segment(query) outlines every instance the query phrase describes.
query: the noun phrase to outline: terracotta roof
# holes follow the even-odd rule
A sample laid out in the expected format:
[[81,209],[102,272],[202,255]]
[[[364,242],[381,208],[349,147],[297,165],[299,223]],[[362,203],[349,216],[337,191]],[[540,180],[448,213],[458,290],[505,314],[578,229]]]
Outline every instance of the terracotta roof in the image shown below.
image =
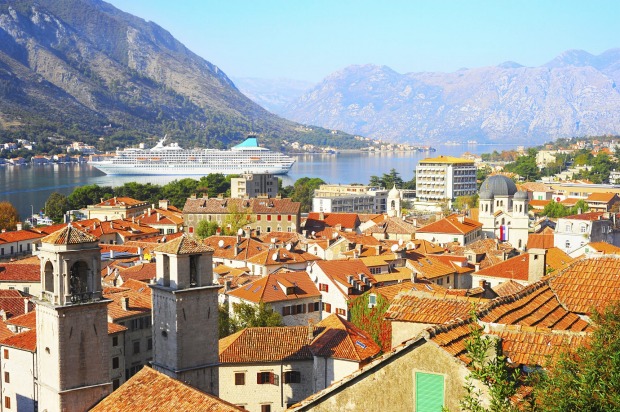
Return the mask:
[[323,223],[331,228],[340,224],[343,229],[354,229],[358,227],[360,223],[360,219],[356,213],[324,213],[322,221],[320,218],[320,214],[316,212],[312,212],[308,214],[305,227],[310,228],[314,226],[321,226]]
[[156,262],[150,263],[143,263],[123,269],[119,270],[119,275],[123,280],[125,282],[131,279],[143,282],[148,282],[156,277]]
[[516,293],[522,290],[525,286],[519,283],[512,280],[508,280],[499,284],[492,288],[492,289],[499,297],[511,295]]
[[523,365],[538,366],[548,366],[560,353],[573,350],[588,343],[590,339],[589,334],[584,333],[566,332],[562,333],[545,328],[541,328],[521,326],[505,326],[498,328],[492,328],[491,333],[501,337],[501,345],[503,354],[509,358],[509,362]]
[[183,411],[228,412],[244,410],[221,399],[198,390],[178,380],[174,379],[145,365],[142,369],[112,393],[91,409],[92,412],[144,411],[154,412]]
[[600,241],[598,242],[591,242],[587,245],[589,246],[595,250],[602,253],[603,254],[620,254],[620,247],[608,243],[606,242]]
[[[417,232],[422,233],[431,233],[454,234],[468,234],[481,228],[483,224],[466,217],[459,217],[456,213],[418,229]],[[462,218],[462,222],[458,220]]]
[[533,248],[548,249],[554,247],[554,233],[544,232],[538,234],[534,233],[528,234],[527,248]]
[[434,259],[452,267],[457,273],[469,273],[474,271],[475,266],[468,262],[467,258],[463,256],[457,256],[449,254],[442,255],[432,255],[433,259]]
[[274,265],[283,265],[299,263],[304,263],[322,259],[321,258],[313,254],[297,249],[288,250],[285,248],[275,248],[271,249],[265,250],[247,259],[246,262],[265,266]]
[[485,322],[529,326],[537,326],[560,330],[583,331],[591,329],[589,323],[583,320],[576,314],[565,309],[545,280],[543,280],[528,286],[515,294],[494,299],[483,306],[479,310],[479,319]]
[[451,355],[461,360],[466,364],[470,364],[471,360],[467,355],[466,342],[470,339],[470,335],[473,328],[481,329],[481,326],[471,321],[471,317],[467,319],[452,322],[442,325],[437,325],[428,329],[429,336],[430,340],[437,344]]
[[4,339],[0,342],[0,345],[12,347],[18,349],[25,350],[31,352],[36,352],[36,329],[32,329],[27,331],[19,333]]
[[549,280],[549,285],[560,301],[569,311],[585,314],[591,314],[593,309],[601,312],[611,303],[620,301],[620,257],[616,255],[602,255],[604,256],[578,260]]
[[419,277],[423,277],[427,279],[434,279],[439,277],[448,276],[457,272],[451,263],[445,263],[438,259],[432,255],[424,255],[414,252],[407,252],[406,255],[407,263],[407,267],[413,270]]
[[363,274],[370,280],[371,286],[375,284],[376,280],[364,263],[357,259],[346,260],[316,261],[312,264],[319,267],[325,274],[340,290],[345,296],[349,296],[348,290],[351,286],[348,280],[349,275],[353,276],[355,282],[359,281],[359,274]]
[[524,281],[528,281],[529,267],[529,253],[524,253],[491,266],[487,267],[476,272],[473,274],[478,276],[510,279],[514,279]]
[[23,328],[32,329],[36,329],[36,309],[21,315],[15,316],[7,320],[5,324],[14,325]]
[[47,243],[59,245],[63,244],[65,245],[74,244],[89,243],[98,242],[98,238],[81,230],[68,225],[62,229],[55,232],[41,239],[41,243]]
[[148,202],[138,200],[128,197],[114,197],[94,205],[95,207],[108,206],[125,206],[129,207],[141,205],[146,205]]
[[231,210],[235,210],[239,213],[266,214],[284,214],[297,215],[300,211],[300,202],[294,202],[287,198],[283,199],[277,199],[273,198],[267,199],[235,199],[228,198],[224,199],[214,198],[202,198],[192,199],[187,199],[183,209],[183,213],[216,214],[229,214]]
[[41,269],[39,263],[33,264],[22,264],[18,261],[4,264],[0,264],[0,281],[25,282],[40,282],[41,278]]
[[538,182],[526,182],[524,183],[519,185],[521,191],[522,190],[526,190],[532,192],[554,192],[554,191],[551,187],[546,184]]
[[183,217],[182,212],[178,211],[155,208],[156,209],[148,209],[143,212],[143,214],[136,216],[135,219],[138,222],[147,225],[179,225],[183,223]]
[[598,202],[609,203],[613,201],[617,196],[617,194],[615,193],[591,193],[585,201],[588,202]]
[[429,293],[420,291],[400,292],[393,300],[385,315],[385,319],[395,321],[421,323],[436,324],[446,323],[458,319],[463,319],[467,318],[474,307],[483,301],[480,299],[453,295],[442,292]]
[[115,323],[109,322],[108,323],[108,335],[112,335],[118,333],[128,330],[128,328],[124,326]]
[[0,297],[0,311],[4,311],[8,318],[21,315],[26,313],[25,309],[26,303],[28,306],[28,311],[31,311],[35,309],[34,303],[30,302],[28,298],[24,297]]
[[14,335],[14,332],[9,329],[6,323],[2,322],[0,322],[0,341],[4,339]]
[[309,347],[310,340],[308,326],[288,326],[286,327],[255,327],[245,329],[219,340],[219,358],[221,363],[243,363],[266,362],[278,362],[298,360],[313,360]]
[[407,244],[411,243],[415,246],[414,250],[418,253],[426,255],[431,254],[437,254],[445,252],[445,248],[441,247],[440,246],[428,241],[419,239],[408,241]]
[[203,240],[203,243],[213,249],[213,258],[245,261],[249,258],[270,248],[270,245],[262,242],[253,238],[242,237],[238,240],[236,236],[211,236]]
[[416,232],[416,227],[400,218],[392,217],[385,216],[383,220],[376,223],[376,225],[371,226],[362,233],[367,234],[378,233],[387,234],[399,234],[410,235]]
[[11,243],[28,240],[33,240],[41,238],[46,235],[37,231],[29,229],[24,230],[16,231],[8,231],[0,234],[0,244]]
[[391,301],[402,291],[411,291],[416,290],[416,291],[439,292],[444,292],[448,290],[431,282],[419,283],[415,283],[408,281],[403,282],[385,286],[376,286],[370,289],[369,293],[376,293],[382,295],[386,300]]
[[543,208],[553,200],[538,200],[534,199],[529,201],[529,205],[536,209],[545,209]]
[[584,213],[576,215],[569,216],[563,217],[563,219],[580,220],[584,220],[591,221],[603,219],[605,215],[605,212],[587,212],[589,213]]
[[546,257],[546,264],[547,272],[552,272],[556,270],[562,269],[575,260],[560,249],[556,247],[552,247],[547,250]]
[[[229,295],[238,297],[245,300],[257,303],[261,301],[268,303],[281,301],[294,300],[303,298],[320,297],[321,295],[314,283],[305,271],[299,272],[291,272],[274,274],[270,274],[257,280],[229,292]],[[289,291],[288,295],[285,290]]]
[[[126,288],[109,293],[104,293],[104,297],[113,301],[108,306],[108,318],[114,321],[119,321],[128,318],[140,315],[145,315],[150,314],[152,310],[151,291],[149,287],[144,285],[141,292],[128,288]],[[126,311],[122,306],[122,298],[129,298],[128,303],[128,308]]]
[[186,236],[181,236],[160,246],[154,249],[158,252],[178,255],[187,254],[210,252],[214,250],[197,240],[189,238]]
[[317,324],[318,334],[310,346],[310,350],[315,356],[351,360],[358,362],[363,362],[377,355],[381,350],[380,346],[376,344],[370,335],[358,328],[350,322],[343,319],[336,314],[332,314]]

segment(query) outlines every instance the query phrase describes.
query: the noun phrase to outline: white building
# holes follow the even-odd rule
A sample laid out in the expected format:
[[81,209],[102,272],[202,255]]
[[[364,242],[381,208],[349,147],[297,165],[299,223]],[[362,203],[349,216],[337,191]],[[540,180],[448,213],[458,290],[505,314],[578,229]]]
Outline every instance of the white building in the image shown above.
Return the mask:
[[244,174],[241,178],[231,178],[231,198],[255,198],[260,196],[272,198],[278,196],[278,177],[270,174]]
[[582,247],[589,243],[602,241],[610,244],[614,244],[614,237],[613,224],[606,213],[602,212],[591,212],[570,216],[558,219],[555,230],[554,237],[554,246],[562,250],[570,256],[574,258],[577,252],[581,253]]
[[529,223],[528,206],[528,192],[518,191],[514,182],[504,175],[494,175],[489,177],[481,184],[479,203],[479,221],[482,225],[483,236],[510,243],[513,247],[523,250],[526,246],[528,238],[528,227]]
[[424,202],[430,205],[452,200],[460,196],[474,195],[477,189],[476,182],[476,168],[472,160],[465,159],[447,156],[440,156],[435,158],[429,158],[421,160],[416,167],[416,188],[417,198],[416,207],[424,206]]

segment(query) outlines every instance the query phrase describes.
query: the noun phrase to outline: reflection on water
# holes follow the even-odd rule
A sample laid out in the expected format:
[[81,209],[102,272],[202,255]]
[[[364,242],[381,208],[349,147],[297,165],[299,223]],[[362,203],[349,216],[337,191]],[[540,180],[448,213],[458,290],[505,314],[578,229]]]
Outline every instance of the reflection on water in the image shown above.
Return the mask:
[[[102,186],[118,186],[128,182],[149,183],[161,185],[183,178],[179,176],[109,176],[86,164],[80,165],[63,164],[61,165],[31,166],[0,166],[0,200],[8,200],[17,208],[22,219],[31,214],[31,208],[35,211],[42,209],[47,198],[55,191],[68,195],[77,187],[89,184],[96,184]],[[301,177],[317,177],[329,183],[369,183],[370,176],[386,174],[394,167],[405,181],[412,179],[415,167],[420,159],[442,155],[453,156],[461,156],[464,152],[481,153],[513,149],[515,145],[495,146],[463,146],[439,146],[434,153],[413,152],[401,153],[342,153],[335,155],[309,154],[296,156],[297,160],[289,174],[283,177],[284,186],[292,184]]]

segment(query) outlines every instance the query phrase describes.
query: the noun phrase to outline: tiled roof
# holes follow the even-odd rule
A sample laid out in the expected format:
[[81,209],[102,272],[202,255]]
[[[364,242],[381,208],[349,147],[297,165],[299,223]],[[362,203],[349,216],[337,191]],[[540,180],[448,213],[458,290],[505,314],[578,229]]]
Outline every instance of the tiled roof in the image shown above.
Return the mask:
[[23,328],[32,329],[36,329],[36,309],[29,312],[18,316],[15,316],[11,318],[6,321],[6,324],[13,325]]
[[381,350],[380,346],[375,343],[371,336],[351,323],[341,318],[336,314],[332,314],[317,324],[316,327],[319,332],[310,347],[311,352],[316,356],[350,360],[361,362],[365,361],[377,355]]
[[124,326],[115,323],[109,322],[108,323],[108,335],[112,335],[118,333],[128,330],[128,328]]
[[528,281],[529,267],[529,253],[524,253],[491,266],[487,267],[476,272],[473,274],[478,276],[510,279],[514,279],[524,281]]
[[469,263],[466,257],[462,256],[457,256],[449,254],[442,255],[434,255],[433,258],[434,259],[452,267],[457,273],[469,273],[474,271],[475,266]]
[[245,261],[253,256],[266,250],[269,248],[269,244],[257,240],[253,238],[247,238],[243,237],[239,239],[235,236],[211,236],[203,240],[204,244],[213,249],[213,258]]
[[371,286],[375,284],[376,280],[367,267],[358,259],[347,260],[315,261],[313,265],[318,266],[333,283],[339,288],[343,295],[348,296],[348,290],[351,286],[348,280],[349,275],[353,276],[355,282],[359,280],[359,274],[363,274],[371,281]]
[[428,279],[434,279],[439,277],[448,276],[457,272],[451,263],[445,263],[437,259],[432,255],[425,256],[419,253],[413,252],[407,252],[406,255],[407,263],[407,267],[413,270],[420,277]]
[[[118,321],[135,316],[150,314],[152,310],[151,291],[149,287],[144,285],[141,292],[129,288],[125,288],[109,293],[104,293],[104,297],[113,301],[108,306],[108,318],[114,321]],[[129,298],[128,303],[128,308],[126,311],[122,306],[122,298]]]
[[178,211],[155,208],[156,209],[150,209],[145,210],[143,214],[135,217],[135,220],[140,223],[147,225],[179,225],[183,223],[183,217],[182,212]]
[[552,247],[547,250],[546,257],[546,265],[547,271],[553,271],[562,269],[575,260],[560,249],[556,247]]
[[148,282],[156,277],[156,262],[150,263],[143,263],[123,269],[119,270],[119,275],[123,280],[125,282],[130,279],[131,279],[143,282]]
[[430,254],[435,254],[444,253],[445,249],[431,242],[424,240],[416,239],[406,243],[408,244],[412,242],[415,247],[415,251],[421,254],[427,255]]
[[30,329],[32,330],[25,331],[6,338],[0,342],[0,345],[7,346],[15,348],[32,352],[36,352],[36,329]]
[[588,202],[598,202],[609,203],[614,200],[617,196],[617,194],[613,193],[591,193],[585,201]]
[[415,283],[408,281],[403,282],[385,286],[376,286],[370,289],[370,293],[375,293],[379,294],[385,298],[386,300],[391,301],[402,291],[411,291],[416,290],[416,291],[439,292],[444,292],[447,290],[441,286],[435,284],[430,282],[422,283]]
[[528,235],[527,247],[531,249],[532,248],[547,249],[554,247],[554,233],[544,232],[539,234],[533,233]]
[[519,283],[512,280],[508,280],[501,283],[492,288],[492,289],[499,297],[511,295],[516,293],[522,290],[525,286]]
[[273,198],[267,199],[228,199],[210,198],[211,199],[201,198],[194,199],[188,198],[183,209],[183,213],[214,214],[229,214],[233,209],[238,213],[269,214],[286,214],[295,215],[300,212],[300,202],[294,202],[287,198],[283,199],[277,199]]
[[452,215],[425,226],[416,231],[420,233],[430,233],[453,234],[468,234],[481,228],[482,224],[466,217],[460,217],[453,213]]
[[528,286],[515,294],[494,299],[479,309],[479,319],[485,322],[529,326],[537,326],[560,330],[582,331],[590,329],[590,325],[576,314],[565,309],[545,280],[543,280]]
[[545,206],[551,202],[551,200],[538,200],[534,199],[529,201],[529,206],[530,204],[533,208],[540,209],[544,209]]
[[519,185],[520,189],[520,190],[524,190],[532,192],[554,192],[554,190],[549,186],[543,183],[537,182],[527,182]]
[[47,243],[59,245],[63,244],[65,245],[74,244],[89,243],[98,242],[98,238],[81,230],[68,225],[62,229],[55,232],[41,239],[41,243]]
[[466,342],[470,339],[470,335],[473,328],[480,329],[481,326],[471,321],[471,317],[467,319],[460,320],[441,325],[437,325],[428,329],[430,340],[437,344],[451,355],[459,359],[468,365],[472,361],[467,354],[466,346]]
[[603,241],[598,241],[600,242],[591,242],[587,245],[589,246],[595,250],[602,253],[603,254],[620,254],[620,247],[613,245]]
[[31,302],[25,297],[0,297],[0,311],[4,311],[8,318],[21,315],[26,313],[25,307],[27,303],[28,308],[28,312],[35,309],[35,305]]
[[46,235],[34,230],[26,229],[27,230],[13,231],[8,231],[0,234],[0,244],[17,242],[19,241],[32,240],[41,238]]
[[355,213],[324,213],[322,221],[320,218],[320,213],[312,212],[308,214],[306,222],[306,227],[309,228],[315,226],[319,226],[323,223],[330,227],[334,227],[340,224],[343,229],[355,229],[360,223],[359,216]]
[[299,263],[304,263],[322,259],[321,258],[313,254],[297,249],[288,250],[285,248],[275,248],[273,249],[265,250],[247,259],[246,262],[265,266],[274,265],[283,265]]
[[0,322],[0,341],[4,339],[14,335],[13,331],[10,330],[5,322]]
[[125,206],[129,207],[148,204],[146,202],[138,200],[128,197],[114,197],[97,204],[95,206]]
[[309,360],[313,359],[309,346],[310,342],[308,326],[289,326],[287,327],[255,327],[245,329],[219,340],[219,358],[221,363],[241,363],[264,362],[273,362],[299,360]]
[[[290,272],[274,274],[270,274],[257,280],[229,292],[229,295],[237,297],[249,301],[257,303],[261,301],[268,303],[281,301],[294,300],[303,298],[320,297],[321,295],[314,283],[305,271],[299,272]],[[284,289],[287,286],[291,286],[288,295]]]
[[421,323],[436,324],[440,324],[450,322],[456,319],[463,319],[467,318],[474,307],[483,301],[481,299],[451,295],[444,292],[429,293],[420,291],[400,292],[393,300],[385,315],[385,319],[395,321]]
[[225,412],[236,412],[244,410],[236,406],[216,397],[200,391],[178,380],[174,379],[145,365],[142,369],[112,393],[91,409],[91,412],[145,411],[152,412],[186,411]]
[[523,365],[538,366],[547,366],[562,352],[573,350],[588,343],[590,339],[590,335],[583,332],[578,333],[572,332],[560,332],[545,328],[536,328],[521,326],[506,326],[498,328],[492,328],[491,333],[501,337],[501,345],[503,354],[508,357],[510,362]]
[[604,256],[578,260],[549,280],[549,285],[560,301],[569,311],[585,314],[591,314],[593,309],[602,312],[609,303],[620,301],[620,257],[616,255],[602,255]]
[[41,278],[40,270],[41,270],[39,263],[33,264],[22,264],[18,261],[14,263],[0,264],[0,281],[25,282],[40,282]]
[[192,239],[186,236],[181,236],[160,246],[154,249],[158,252],[177,255],[188,254],[209,252],[213,251],[213,249],[198,241],[199,240]]
[[385,234],[399,234],[410,235],[416,232],[416,227],[400,218],[385,216],[383,220],[376,222],[376,225],[371,226],[362,233],[367,234],[378,233]]
[[605,215],[605,212],[587,212],[589,213],[584,213],[576,215],[569,216],[563,217],[563,219],[582,220],[592,221],[597,220],[603,219]]

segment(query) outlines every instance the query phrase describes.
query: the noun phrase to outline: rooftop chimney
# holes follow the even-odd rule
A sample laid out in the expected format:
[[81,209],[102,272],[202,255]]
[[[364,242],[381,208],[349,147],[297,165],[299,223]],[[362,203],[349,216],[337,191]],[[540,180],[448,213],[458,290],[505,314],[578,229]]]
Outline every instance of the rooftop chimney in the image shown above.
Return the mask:
[[314,325],[311,319],[308,322],[308,333],[307,337],[308,341],[312,341],[314,338]]
[[533,283],[541,279],[546,273],[546,257],[547,249],[532,248],[527,251],[529,255],[528,270],[528,282]]
[[28,299],[24,299],[24,314],[28,313],[29,311],[29,301]]
[[164,210],[168,210],[168,200],[164,199],[163,200],[159,200],[159,208]]
[[21,231],[22,229],[22,224],[23,223],[20,222],[16,223],[16,229],[17,231]]
[[121,300],[121,306],[123,310],[128,311],[129,309],[129,297],[122,297]]

